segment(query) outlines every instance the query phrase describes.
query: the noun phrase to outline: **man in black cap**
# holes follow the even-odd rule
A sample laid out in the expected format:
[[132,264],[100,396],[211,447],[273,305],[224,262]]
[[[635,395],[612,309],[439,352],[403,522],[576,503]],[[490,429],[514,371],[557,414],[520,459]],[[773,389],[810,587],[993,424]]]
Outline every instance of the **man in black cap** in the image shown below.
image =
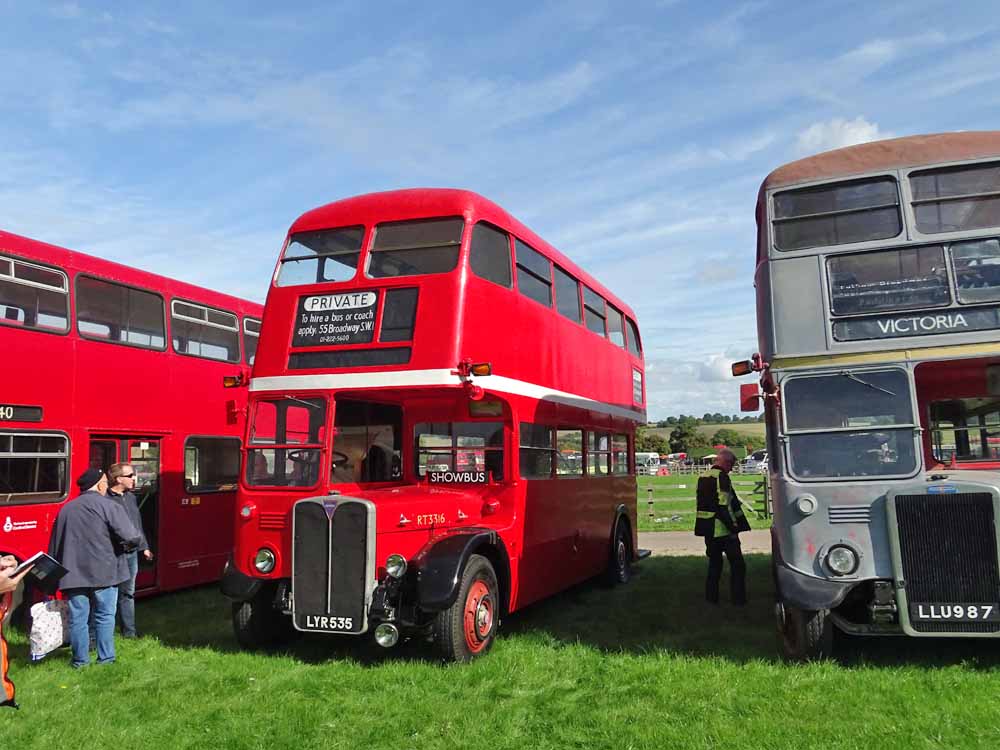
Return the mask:
[[142,537],[122,506],[105,496],[108,486],[107,477],[98,469],[89,469],[76,480],[82,494],[62,507],[55,522],[50,543],[50,553],[70,571],[60,580],[59,587],[68,602],[72,664],[76,668],[90,665],[88,620],[92,609],[99,663],[115,662],[114,627],[117,605],[117,585],[129,578],[129,570],[125,557],[118,554],[120,550],[134,550]]

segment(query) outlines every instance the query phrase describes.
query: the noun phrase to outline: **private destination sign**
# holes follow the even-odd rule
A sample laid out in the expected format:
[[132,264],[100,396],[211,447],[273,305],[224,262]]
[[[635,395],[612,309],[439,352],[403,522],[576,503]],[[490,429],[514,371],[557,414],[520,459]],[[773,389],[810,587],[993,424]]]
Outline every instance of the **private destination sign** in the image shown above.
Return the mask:
[[833,334],[836,341],[845,341],[909,337],[996,329],[1000,328],[1000,307],[983,308],[902,314],[836,321],[833,325]]
[[373,342],[375,317],[378,303],[378,292],[367,291],[300,297],[292,345],[296,347],[305,346],[361,344]]

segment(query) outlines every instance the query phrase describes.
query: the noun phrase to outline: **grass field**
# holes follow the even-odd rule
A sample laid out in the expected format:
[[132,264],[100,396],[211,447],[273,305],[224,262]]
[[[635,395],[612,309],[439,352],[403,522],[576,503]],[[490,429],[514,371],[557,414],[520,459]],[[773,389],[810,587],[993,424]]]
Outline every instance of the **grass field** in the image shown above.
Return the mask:
[[[695,498],[698,475],[673,475],[665,477],[637,476],[639,531],[691,531],[694,527],[696,509]],[[749,474],[745,475],[733,474],[732,478],[737,494],[760,511],[764,510],[762,492],[753,493],[756,484],[763,479],[762,475]],[[762,513],[757,517],[747,513],[752,528],[770,527],[770,519],[765,519]],[[653,488],[653,517],[649,518],[649,488]]]
[[[705,435],[710,438],[720,429],[731,429],[741,434],[757,436],[763,438],[765,435],[765,424],[762,422],[754,422],[750,423],[732,423],[704,424],[700,425],[696,428],[698,432]],[[668,440],[673,427],[649,427],[644,430],[649,434],[657,434]]]
[[849,641],[839,662],[789,667],[776,660],[772,634],[768,558],[749,557],[751,603],[747,608],[711,607],[700,601],[704,559],[659,557],[642,562],[631,585],[611,590],[587,584],[509,618],[493,652],[471,665],[442,666],[411,645],[388,653],[308,636],[280,655],[237,652],[230,630],[227,605],[212,587],[139,602],[138,614],[143,639],[119,643],[119,663],[73,672],[64,650],[37,665],[27,665],[24,636],[12,637],[13,671],[22,711],[0,711],[2,747],[21,750],[64,748],[294,749],[389,748],[396,750],[447,748],[934,748],[996,747],[1000,742],[1000,703],[994,700],[1000,675],[1000,643],[908,640]]

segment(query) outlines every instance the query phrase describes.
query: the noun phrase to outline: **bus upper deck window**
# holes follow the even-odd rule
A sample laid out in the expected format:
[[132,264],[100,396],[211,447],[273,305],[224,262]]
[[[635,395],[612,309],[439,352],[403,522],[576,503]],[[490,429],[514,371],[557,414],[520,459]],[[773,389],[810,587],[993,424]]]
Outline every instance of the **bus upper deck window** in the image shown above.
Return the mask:
[[963,303],[971,303],[993,301],[1000,299],[1000,240],[990,239],[952,243],[950,248],[956,279],[958,300]]
[[910,174],[910,185],[913,196],[912,203],[918,231],[925,234],[933,234],[996,227],[1000,227],[1000,162],[987,163],[918,171]]
[[347,281],[355,276],[360,254],[364,231],[363,227],[340,228],[296,233],[291,236],[283,254],[277,282],[278,286],[293,286],[320,283]]
[[774,245],[776,249],[786,251],[846,244],[891,238],[899,235],[902,229],[897,182],[892,176],[868,179],[785,191],[774,194],[773,202]]
[[368,264],[368,275],[373,278],[388,278],[449,272],[456,268],[465,220],[457,218],[450,218],[377,224]]
[[68,331],[69,311],[68,283],[65,273],[12,259],[0,258],[0,323],[57,332]]

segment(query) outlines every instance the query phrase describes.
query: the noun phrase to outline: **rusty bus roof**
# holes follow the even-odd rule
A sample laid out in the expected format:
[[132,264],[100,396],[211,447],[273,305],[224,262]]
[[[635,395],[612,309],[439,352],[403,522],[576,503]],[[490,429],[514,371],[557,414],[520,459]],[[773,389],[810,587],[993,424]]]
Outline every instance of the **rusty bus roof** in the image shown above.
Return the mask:
[[1000,131],[971,131],[910,136],[861,144],[825,152],[783,165],[770,173],[761,185],[761,196],[770,189],[818,181],[842,178],[885,170],[925,166],[945,162],[969,160],[1000,155]]

